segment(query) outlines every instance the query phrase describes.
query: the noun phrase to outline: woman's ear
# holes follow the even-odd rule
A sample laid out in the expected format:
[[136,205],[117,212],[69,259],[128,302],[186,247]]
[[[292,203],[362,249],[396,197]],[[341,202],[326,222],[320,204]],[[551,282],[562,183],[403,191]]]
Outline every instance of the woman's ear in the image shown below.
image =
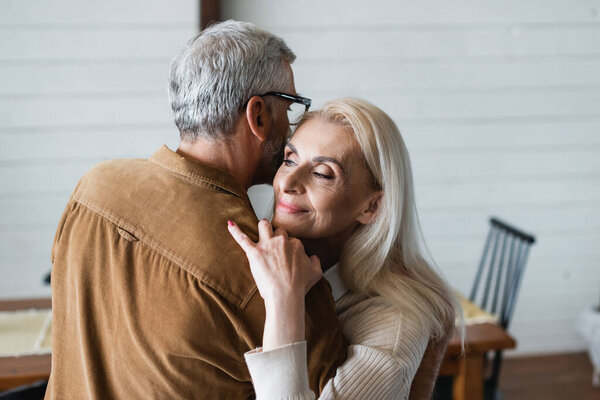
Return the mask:
[[271,115],[263,99],[259,96],[253,96],[248,102],[246,109],[246,118],[250,129],[252,133],[259,141],[264,142],[268,137],[271,127]]
[[358,216],[357,221],[362,224],[369,224],[374,221],[381,206],[383,192],[381,191],[374,192],[369,198],[367,202],[365,207]]

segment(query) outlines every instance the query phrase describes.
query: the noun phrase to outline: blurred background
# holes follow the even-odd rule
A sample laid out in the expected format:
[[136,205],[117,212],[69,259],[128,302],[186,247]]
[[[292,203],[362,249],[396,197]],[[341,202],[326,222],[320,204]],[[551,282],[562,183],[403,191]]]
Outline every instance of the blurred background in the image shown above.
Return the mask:
[[[399,126],[412,156],[418,206],[426,240],[438,265],[452,286],[468,295],[489,227],[487,218],[493,214],[537,236],[525,272],[511,330],[519,345],[512,355],[585,351],[587,344],[576,328],[580,312],[600,303],[600,1],[592,0],[399,1],[393,0],[351,1],[347,0],[311,1],[221,0],[219,18],[249,21],[282,37],[299,57],[293,65],[298,93],[312,98],[315,107],[336,96],[364,97],[388,112]],[[199,0],[144,1],[134,0],[98,0],[24,1],[2,0],[0,8],[0,299],[48,297],[51,290],[41,282],[50,268],[50,250],[56,226],[68,198],[79,178],[94,164],[111,158],[148,158],[163,142],[175,150],[178,140],[167,97],[167,73],[171,58],[199,29]],[[252,188],[253,203],[259,216],[269,208],[270,187]]]

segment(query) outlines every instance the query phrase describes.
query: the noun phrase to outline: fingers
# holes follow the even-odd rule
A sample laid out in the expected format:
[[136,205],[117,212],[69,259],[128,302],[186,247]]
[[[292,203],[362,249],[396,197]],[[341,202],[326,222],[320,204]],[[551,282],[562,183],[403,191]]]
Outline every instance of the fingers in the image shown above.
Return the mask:
[[234,239],[247,254],[250,251],[255,248],[255,244],[238,226],[238,225],[231,221],[228,221],[228,229],[230,233]]
[[309,256],[313,273],[311,274],[306,286],[305,287],[305,292],[308,292],[312,286],[313,286],[321,279],[322,275],[321,265],[319,257],[315,255]]
[[321,271],[321,265],[319,257],[316,255],[312,255],[308,258],[310,258],[312,266],[317,270]]
[[266,219],[261,219],[258,224],[259,238],[259,240],[265,238],[267,239],[272,237],[273,235],[273,231],[271,223]]
[[286,238],[288,237],[287,231],[285,229],[281,228],[277,228],[274,233],[273,236],[282,236]]

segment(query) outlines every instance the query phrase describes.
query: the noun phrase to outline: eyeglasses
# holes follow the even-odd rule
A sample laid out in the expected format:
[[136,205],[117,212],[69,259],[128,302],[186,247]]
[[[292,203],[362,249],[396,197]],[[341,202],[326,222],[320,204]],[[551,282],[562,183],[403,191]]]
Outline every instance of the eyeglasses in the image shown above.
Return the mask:
[[[311,99],[305,97],[279,92],[274,91],[270,91],[263,94],[258,95],[259,97],[268,96],[276,96],[287,100],[292,102],[288,107],[288,119],[292,125],[296,124],[300,119],[309,109],[312,103]],[[246,106],[248,102],[243,105]]]

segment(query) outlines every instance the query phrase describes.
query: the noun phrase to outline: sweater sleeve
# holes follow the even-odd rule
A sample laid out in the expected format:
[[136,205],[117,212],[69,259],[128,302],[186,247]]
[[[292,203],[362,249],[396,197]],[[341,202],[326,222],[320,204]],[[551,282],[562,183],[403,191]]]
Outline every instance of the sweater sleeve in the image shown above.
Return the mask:
[[[353,340],[348,348],[347,359],[336,371],[336,375],[326,383],[319,399],[408,399],[411,383],[427,346],[428,335],[416,321],[408,321],[397,314],[388,312],[385,308],[376,307],[371,310],[378,318],[359,318],[364,322],[369,319],[368,324],[357,324],[355,329],[351,326],[346,326]],[[256,392],[257,400],[288,399],[313,399],[315,395],[307,389],[307,384],[302,375],[302,371],[306,371],[306,346],[304,342],[284,346],[267,352],[255,351],[246,353],[246,360]]]
[[[410,382],[407,378],[409,374],[402,372],[407,367],[390,352],[367,346],[357,345],[351,345],[348,349],[348,357],[345,363],[338,367],[335,377],[328,381],[319,399],[407,399],[410,388]],[[306,371],[306,342],[285,346],[266,352],[255,351],[246,353],[246,360],[256,392],[257,400],[292,399],[302,400],[315,398],[315,394],[308,388],[308,380],[302,371]]]
[[253,382],[257,400],[272,400],[276,399],[311,400],[316,397],[309,387],[307,371],[307,355],[306,341],[282,346],[272,350],[264,352],[259,348],[245,353],[245,359]]

